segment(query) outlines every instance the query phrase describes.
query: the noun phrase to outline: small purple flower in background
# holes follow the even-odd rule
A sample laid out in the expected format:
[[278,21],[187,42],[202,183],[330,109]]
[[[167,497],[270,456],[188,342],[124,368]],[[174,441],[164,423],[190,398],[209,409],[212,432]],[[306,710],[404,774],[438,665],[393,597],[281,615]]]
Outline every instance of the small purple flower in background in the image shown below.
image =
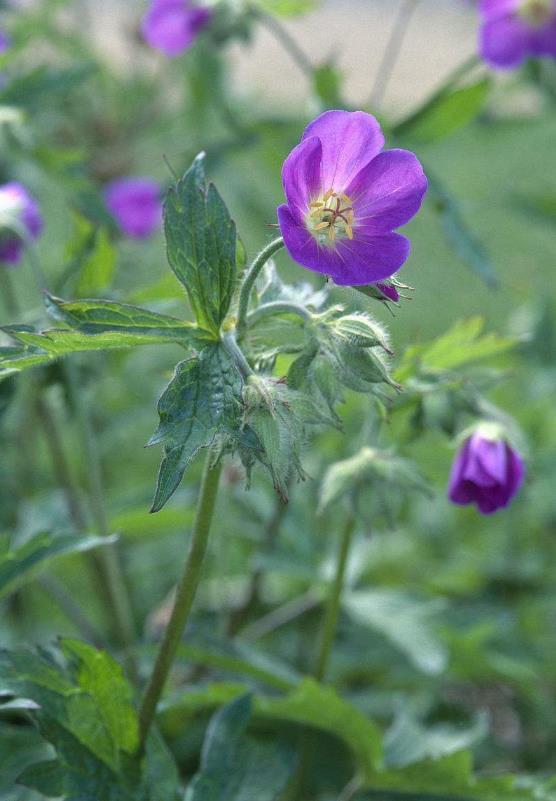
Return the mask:
[[495,68],[508,69],[518,67],[527,57],[549,57],[556,58],[556,0],[481,0],[479,8],[483,20],[480,35],[480,51],[483,59]]
[[161,189],[157,182],[149,178],[139,177],[130,177],[113,180],[104,190],[104,197],[106,206],[116,221],[122,232],[129,237],[137,239],[144,239],[148,237],[160,226],[162,219]]
[[191,46],[200,33],[208,24],[212,18],[213,13],[211,9],[201,6],[192,0],[152,0],[150,7],[142,21],[142,31],[145,41],[152,47],[161,51],[170,57],[178,56]]
[[21,259],[26,239],[37,240],[43,228],[43,219],[37,202],[28,192],[23,185],[17,182],[11,182],[0,186],[0,262],[8,264],[17,264]]
[[4,31],[0,30],[0,54],[4,53],[10,48],[11,44],[11,38]]
[[287,203],[278,207],[278,219],[287,250],[293,259],[310,270],[328,275],[339,285],[368,285],[392,276],[408,258],[411,244],[405,237],[392,231],[408,222],[419,210],[427,188],[427,179],[415,155],[405,150],[382,151],[384,138],[377,120],[368,113],[332,110],[321,115],[306,128],[301,142],[288,156],[283,167],[282,177]]
[[463,505],[475,503],[482,514],[491,514],[501,508],[505,508],[518,491],[523,481],[525,470],[521,456],[511,446],[498,426],[494,424],[481,424],[464,443],[457,455],[452,466],[448,494],[451,501],[457,504]]

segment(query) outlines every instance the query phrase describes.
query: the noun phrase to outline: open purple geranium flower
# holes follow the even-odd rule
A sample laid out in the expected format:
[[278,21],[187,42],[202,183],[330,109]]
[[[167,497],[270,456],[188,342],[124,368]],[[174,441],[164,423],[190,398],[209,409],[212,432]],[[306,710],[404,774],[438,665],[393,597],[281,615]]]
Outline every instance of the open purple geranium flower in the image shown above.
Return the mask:
[[517,67],[528,57],[549,57],[556,58],[556,0],[481,0],[479,7],[483,20],[480,36],[480,49],[482,57],[493,67],[507,69]]
[[199,5],[193,0],[152,0],[150,7],[142,21],[142,31],[145,41],[152,47],[161,51],[171,57],[179,55],[191,46],[201,31],[210,21],[213,15],[213,10]]
[[478,427],[475,431],[464,443],[453,463],[448,494],[451,501],[461,505],[475,503],[482,514],[491,514],[501,508],[505,508],[518,491],[523,481],[525,471],[523,462],[517,451],[513,449],[497,426],[485,424]]
[[17,182],[11,182],[0,186],[0,261],[9,264],[16,264],[20,261],[25,244],[25,239],[37,240],[43,228],[43,219],[37,202],[29,193],[23,185]]
[[410,243],[405,237],[392,231],[408,222],[420,208],[427,186],[427,179],[415,155],[405,150],[382,151],[384,138],[377,120],[368,113],[332,110],[322,114],[306,128],[301,142],[288,156],[283,167],[282,177],[287,203],[278,207],[278,219],[286,247],[292,258],[306,268],[329,276],[339,285],[365,285],[378,282],[393,275],[409,257]]
[[117,222],[122,232],[129,237],[137,239],[144,239],[151,235],[157,227],[161,224],[162,218],[161,190],[157,182],[149,178],[139,177],[131,177],[114,180],[105,188],[104,195],[106,206]]

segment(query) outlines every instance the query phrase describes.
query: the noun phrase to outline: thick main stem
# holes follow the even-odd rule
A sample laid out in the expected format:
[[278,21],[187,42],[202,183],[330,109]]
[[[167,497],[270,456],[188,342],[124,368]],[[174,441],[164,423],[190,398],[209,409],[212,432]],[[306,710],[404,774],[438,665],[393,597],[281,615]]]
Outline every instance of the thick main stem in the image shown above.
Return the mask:
[[191,542],[183,573],[177,588],[173,611],[160,646],[156,661],[142,701],[139,717],[141,749],[144,747],[156,710],[157,704],[161,696],[190,614],[200,580],[205,556],[218,488],[221,469],[221,464],[212,465],[213,453],[209,450],[204,470]]
[[326,675],[332,646],[335,638],[342,592],[344,585],[345,575],[355,524],[355,519],[351,513],[344,526],[341,537],[340,546],[336,571],[328,599],[322,630],[319,650],[314,677],[319,681],[323,681]]
[[240,336],[246,325],[246,320],[248,311],[250,295],[256,280],[263,267],[270,258],[284,246],[284,238],[280,236],[269,243],[256,257],[244,277],[240,291],[237,325],[237,330]]

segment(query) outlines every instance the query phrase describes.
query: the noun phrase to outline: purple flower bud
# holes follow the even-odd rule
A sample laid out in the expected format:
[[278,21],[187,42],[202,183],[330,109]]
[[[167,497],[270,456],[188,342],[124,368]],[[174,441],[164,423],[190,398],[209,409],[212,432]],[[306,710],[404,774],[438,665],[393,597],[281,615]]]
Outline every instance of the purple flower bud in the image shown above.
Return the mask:
[[161,192],[158,183],[150,178],[138,177],[116,179],[105,188],[104,195],[106,206],[115,219],[122,232],[127,236],[136,239],[144,239],[150,236],[161,223],[162,217],[162,205],[160,197]]
[[43,219],[37,202],[19,182],[11,182],[0,186],[0,261],[9,264],[17,264],[21,259],[26,237],[35,241],[39,236],[43,227]]
[[383,152],[384,138],[377,120],[368,113],[331,110],[322,114],[306,128],[301,142],[288,156],[283,167],[282,177],[287,203],[278,207],[278,219],[287,250],[295,261],[310,270],[328,275],[339,285],[363,286],[380,282],[394,274],[409,257],[410,242],[394,230],[407,223],[419,210],[427,188],[427,179],[416,156],[409,151],[396,149]]
[[508,69],[518,67],[527,57],[545,57],[556,58],[556,0],[481,0],[479,8],[482,19],[482,25],[480,33],[480,52],[485,61],[495,68]]
[[152,0],[150,7],[142,21],[142,31],[145,41],[152,47],[161,51],[170,57],[178,56],[192,45],[200,33],[212,19],[213,13],[211,9],[200,6],[192,0]]
[[387,282],[380,282],[375,285],[379,290],[385,297],[389,301],[397,303],[400,299],[400,295],[395,285]]
[[482,514],[491,514],[501,508],[505,508],[517,492],[523,481],[525,470],[521,457],[511,446],[497,426],[490,424],[485,424],[478,427],[475,431],[464,443],[457,455],[452,466],[448,494],[451,501],[457,504],[463,505],[475,503]]

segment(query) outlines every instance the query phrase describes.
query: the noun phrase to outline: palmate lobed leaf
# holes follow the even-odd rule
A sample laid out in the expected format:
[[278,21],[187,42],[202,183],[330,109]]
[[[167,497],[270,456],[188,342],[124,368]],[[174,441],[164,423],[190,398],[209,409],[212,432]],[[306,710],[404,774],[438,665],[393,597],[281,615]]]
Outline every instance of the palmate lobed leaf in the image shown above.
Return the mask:
[[228,312],[236,286],[236,261],[238,256],[236,228],[221,197],[212,183],[207,188],[204,167],[204,154],[200,154],[186,173],[168,192],[164,206],[164,224],[168,260],[172,269],[186,290],[198,324],[213,333],[217,338],[220,327]]
[[42,569],[48,566],[53,559],[66,555],[77,553],[114,543],[116,537],[85,537],[81,535],[54,535],[46,533],[36,535],[21,546],[0,555],[0,598],[12,592],[32,578]]
[[242,380],[237,368],[222,345],[215,343],[206,346],[196,355],[178,364],[174,376],[159,401],[158,408],[161,423],[148,444],[164,443],[164,455],[159,473],[157,487],[151,511],[156,512],[166,503],[178,486],[185,470],[198,451],[211,445],[218,435],[229,433],[237,427],[238,410],[241,399]]

